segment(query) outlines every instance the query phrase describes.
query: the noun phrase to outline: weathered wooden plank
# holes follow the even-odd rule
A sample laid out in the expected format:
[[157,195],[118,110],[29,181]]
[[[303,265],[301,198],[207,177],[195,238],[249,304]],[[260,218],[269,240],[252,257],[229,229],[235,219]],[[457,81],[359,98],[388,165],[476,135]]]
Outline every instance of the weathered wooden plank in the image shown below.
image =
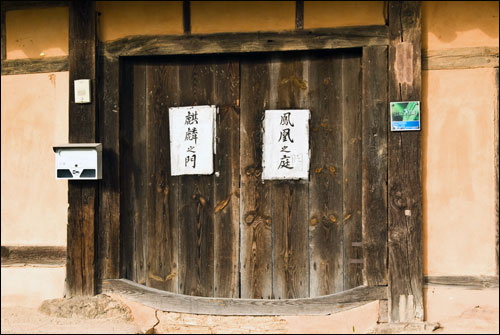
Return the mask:
[[500,203],[499,201],[500,197],[499,193],[499,154],[500,148],[499,144],[500,118],[499,112],[500,108],[500,81],[499,70],[497,67],[495,70],[495,78],[497,99],[496,104],[494,118],[494,143],[495,153],[494,164],[496,185],[495,190],[496,197],[495,200],[495,209],[496,231],[496,265],[497,275],[499,275],[500,270],[499,247],[499,223],[500,219],[499,212]]
[[340,100],[342,95],[341,55],[330,55],[331,58],[315,57],[311,59],[309,75],[309,86],[311,110],[310,135],[311,154],[309,192],[309,235],[310,273],[310,296],[315,297],[343,291],[343,253],[342,194],[343,188],[342,125],[342,113]]
[[[122,123],[132,123],[133,131],[132,136],[132,153],[133,157],[131,168],[131,175],[123,176],[132,183],[129,190],[131,198],[130,200],[133,218],[132,222],[134,230],[134,240],[130,247],[133,251],[132,259],[134,263],[135,279],[139,284],[146,284],[149,273],[148,254],[148,250],[149,242],[148,238],[147,209],[150,202],[147,191],[148,187],[147,164],[147,145],[148,131],[147,124],[148,88],[146,74],[147,62],[142,62],[133,64],[133,114],[132,118],[126,120]],[[122,137],[128,137],[129,133],[124,133]]]
[[499,47],[469,47],[467,48],[458,48],[439,50],[422,50],[422,69],[425,70],[460,69],[467,69],[489,67],[499,67]]
[[[1,61],[3,62],[6,58],[6,21],[5,12],[2,8],[2,10],[0,13],[0,25],[1,31],[0,29],[1,35],[1,43],[0,47]],[[3,75],[4,64],[2,62],[2,75]]]
[[240,143],[241,152],[240,157],[241,190],[240,207],[240,234],[241,238],[240,253],[241,292],[241,298],[263,298],[270,299],[272,295],[272,264],[270,187],[268,183],[262,183],[261,179],[262,167],[262,138],[261,121],[264,115],[264,111],[269,105],[269,65],[265,58],[259,58],[243,59],[240,64],[241,90],[241,110]]
[[[179,225],[179,260],[180,279],[179,288],[179,293],[197,296],[214,296],[214,272],[213,205],[213,176],[185,175],[180,178],[179,199],[180,208]],[[200,60],[195,63],[191,62],[182,64],[179,72],[181,104],[187,106],[212,104],[212,96],[214,73],[213,68],[207,63]]]
[[466,288],[471,289],[498,288],[499,286],[499,276],[427,276],[423,278],[426,286],[432,285],[447,286]]
[[[389,318],[391,322],[409,322],[423,320],[422,230],[422,196],[421,173],[421,133],[417,132],[388,132],[388,226],[389,266],[388,270],[389,278]],[[407,101],[420,100],[421,94],[421,3],[410,1],[389,2],[389,24],[390,34],[389,57],[389,101]]]
[[[291,181],[271,181],[273,237],[273,298],[278,299],[304,298],[309,296],[308,231],[308,181]],[[281,58],[273,59],[270,76],[270,109],[301,109],[306,107],[308,72],[308,63],[301,58],[291,56],[285,60]]]
[[173,96],[172,87],[177,86],[178,78],[174,77],[178,74],[177,66],[153,63],[149,63],[146,67],[146,103],[147,113],[146,118],[147,136],[146,143],[147,175],[146,179],[147,185],[147,203],[148,255],[147,282],[149,286],[173,292],[177,292],[177,271],[178,229],[176,220],[171,220],[171,214],[175,215],[176,209],[170,208],[169,197],[170,157],[170,148],[169,141],[166,141],[164,136],[169,133],[169,118],[168,114],[169,98]]
[[[136,199],[136,188],[135,186],[138,182],[134,172],[136,168],[134,162],[135,150],[134,146],[137,146],[138,139],[136,130],[141,123],[141,118],[137,119],[134,111],[137,109],[135,105],[138,100],[137,95],[140,80],[134,72],[134,65],[131,61],[125,60],[121,63],[120,104],[119,141],[119,154],[121,159],[119,163],[120,173],[120,244],[119,248],[120,254],[120,271],[119,278],[126,278],[137,282],[135,245],[136,241],[135,233],[139,222],[135,220],[139,215],[141,211],[141,207],[136,206],[134,199]],[[144,98],[145,88],[144,81],[142,81],[142,94]],[[100,65],[105,61],[104,57],[99,57]],[[104,81],[100,75],[100,88]],[[141,114],[145,116],[144,107]],[[100,108],[104,105],[101,101]],[[99,245],[104,242],[99,240]]]
[[335,294],[314,298],[288,299],[281,300],[275,299],[242,299],[197,297],[175,294],[143,286],[127,280],[120,279],[118,280],[104,280],[103,285],[103,293],[112,293],[121,295],[131,300],[159,310],[175,312],[198,314],[225,315],[327,315],[359,306],[368,301],[387,299],[387,286],[359,287]]
[[362,171],[362,239],[365,281],[365,285],[371,286],[376,285],[387,285],[387,123],[387,110],[388,106],[387,95],[387,47],[369,47],[363,48],[362,63]]
[[70,5],[71,1],[1,1],[1,11],[19,10],[30,9],[39,8],[37,9],[43,8],[62,7],[66,7]]
[[239,174],[240,170],[239,163],[239,96],[239,61],[235,60],[224,62],[215,62],[215,86],[213,92],[213,98],[219,108],[216,123],[216,142],[214,194],[214,271],[215,275],[214,282],[214,296],[239,298]]
[[[69,32],[69,143],[81,143],[96,142],[97,136],[97,129],[95,82],[95,69],[96,65],[95,52],[95,3],[90,1],[71,2],[70,11]],[[66,292],[67,297],[79,295],[94,295],[96,291],[95,270],[95,229],[97,218],[97,193],[98,185],[97,181],[75,181],[68,181],[68,200],[69,204],[68,213],[67,241]],[[91,104],[74,104],[74,79],[88,78],[93,82],[91,96]]]
[[304,28],[304,1],[302,0],[297,0],[296,3],[296,8],[295,27],[298,31],[299,30]]
[[229,53],[264,52],[300,50],[346,48],[363,47],[369,45],[388,45],[388,26],[378,26],[346,27],[328,29],[300,30],[291,32],[232,33],[193,35],[171,36],[146,35],[126,37],[115,41],[105,43],[103,53],[105,57],[124,56],[132,56],[192,54]]
[[362,248],[356,244],[362,241],[362,224],[361,219],[362,201],[361,186],[362,170],[361,95],[361,66],[359,53],[343,53],[342,60],[342,110],[343,120],[342,125],[343,169],[343,213],[342,217],[344,242],[344,290],[363,285],[363,257]]
[[1,266],[19,264],[30,265],[34,264],[39,265],[64,266],[66,262],[66,247],[61,246],[1,246]]
[[183,25],[184,33],[186,34],[190,34],[191,32],[191,16],[190,1],[188,0],[183,0]]
[[[180,176],[171,176],[170,153],[170,146],[168,141],[165,141],[166,134],[169,134],[169,126],[168,107],[179,106],[180,101],[179,80],[179,66],[174,62],[161,65],[162,77],[163,82],[156,80],[157,89],[163,97],[160,103],[160,108],[162,112],[162,121],[160,129],[160,136],[164,139],[157,139],[160,152],[162,152],[156,171],[157,177],[160,170],[163,179],[159,181],[159,187],[163,187],[163,192],[159,192],[156,196],[157,206],[162,206],[161,212],[164,217],[157,223],[164,225],[166,242],[164,246],[165,250],[159,251],[165,253],[164,274],[164,280],[167,281],[166,289],[171,292],[179,292],[179,214],[178,210],[179,206],[179,190]],[[154,95],[154,88],[152,88]]]
[[99,57],[99,79],[97,84],[100,92],[98,99],[99,131],[99,139],[103,146],[103,162],[107,162],[102,167],[103,178],[100,182],[99,207],[99,223],[97,232],[98,236],[98,243],[96,265],[99,278],[119,278],[120,266],[120,183],[119,140],[119,84],[120,63],[118,59],[107,59]]
[[40,59],[30,59],[2,60],[1,67],[1,75],[14,75],[21,74],[42,73],[55,72],[68,71],[69,65],[67,56],[63,56],[59,57],[51,57]]

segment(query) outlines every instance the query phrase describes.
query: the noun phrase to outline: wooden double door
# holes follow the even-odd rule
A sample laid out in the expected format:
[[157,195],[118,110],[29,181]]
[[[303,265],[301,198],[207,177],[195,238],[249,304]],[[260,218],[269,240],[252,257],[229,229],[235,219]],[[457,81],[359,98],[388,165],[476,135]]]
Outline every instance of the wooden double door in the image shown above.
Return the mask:
[[[386,277],[387,219],[387,133],[387,50],[383,47],[368,52],[364,49],[235,55],[184,56],[153,58],[126,58],[122,60],[120,98],[121,276],[151,287],[186,295],[245,298],[283,299],[322,296],[374,282],[383,283]],[[310,159],[309,181],[262,181],[262,122],[265,109],[310,109],[309,137]],[[214,174],[175,176],[170,174],[169,106],[217,105],[219,110],[216,120],[216,148],[214,156]]]

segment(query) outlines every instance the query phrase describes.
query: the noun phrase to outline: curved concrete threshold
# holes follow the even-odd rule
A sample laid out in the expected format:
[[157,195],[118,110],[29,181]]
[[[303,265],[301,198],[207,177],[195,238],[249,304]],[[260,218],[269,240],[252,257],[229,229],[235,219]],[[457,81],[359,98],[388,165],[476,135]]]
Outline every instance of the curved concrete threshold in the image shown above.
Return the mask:
[[161,311],[196,314],[236,316],[282,316],[313,315],[328,315],[351,309],[374,301],[387,299],[387,286],[376,286],[372,287],[362,286],[345,291],[321,297],[279,300],[259,299],[243,299],[199,297],[172,293],[165,291],[144,286],[126,279],[111,279],[102,281],[102,294],[117,294],[127,299]]

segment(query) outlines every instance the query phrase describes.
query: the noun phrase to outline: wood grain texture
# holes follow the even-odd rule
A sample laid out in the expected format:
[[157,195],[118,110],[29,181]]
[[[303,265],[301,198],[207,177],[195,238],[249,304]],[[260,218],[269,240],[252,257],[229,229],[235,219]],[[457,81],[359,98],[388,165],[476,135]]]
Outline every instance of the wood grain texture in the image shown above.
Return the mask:
[[302,0],[297,0],[296,3],[296,10],[295,25],[295,29],[299,30],[304,28],[304,1]]
[[309,243],[310,265],[310,296],[315,297],[343,291],[343,240],[342,207],[343,187],[342,126],[342,113],[340,100],[342,96],[342,88],[341,55],[333,55],[331,60],[320,57],[314,57],[310,60],[309,81],[310,106],[311,110],[310,133],[311,156],[309,178]]
[[120,64],[118,59],[106,59],[99,56],[97,87],[100,93],[96,98],[99,118],[99,140],[103,146],[102,158],[104,163],[102,167],[102,178],[99,191],[99,220],[97,242],[98,243],[96,265],[98,278],[119,278],[120,266],[120,196],[119,127],[119,82]]
[[59,57],[50,57],[42,59],[24,59],[8,60],[2,59],[1,66],[1,75],[15,75],[20,74],[43,73],[55,72],[68,71],[69,67],[69,61],[67,56],[63,56]]
[[362,96],[362,187],[362,232],[365,285],[371,286],[376,285],[387,285],[387,127],[388,123],[387,116],[388,103],[387,98],[387,47],[364,47],[362,58]]
[[107,57],[126,56],[142,56],[165,55],[194,54],[263,52],[301,50],[328,49],[363,47],[369,45],[388,45],[388,26],[382,26],[344,27],[329,29],[299,30],[292,32],[285,32],[231,33],[175,36],[144,35],[127,37],[114,41],[104,43],[103,55]]
[[387,299],[387,286],[359,287],[335,294],[314,298],[290,299],[279,300],[257,299],[242,299],[197,297],[175,294],[143,286],[124,279],[116,280],[103,280],[103,292],[108,294],[112,293],[122,295],[126,298],[153,308],[165,311],[198,314],[225,315],[327,315],[356,307],[370,301]]
[[427,286],[435,285],[456,287],[472,289],[499,288],[499,280],[498,276],[425,276],[424,281]]
[[363,257],[362,248],[354,243],[362,242],[362,225],[361,218],[362,202],[361,195],[362,169],[361,106],[361,64],[359,54],[347,52],[342,55],[342,118],[343,176],[343,212],[342,216],[343,228],[344,250],[344,290],[363,285]]
[[239,60],[232,59],[226,62],[216,62],[214,76],[215,86],[213,92],[213,99],[217,103],[219,110],[216,121],[216,142],[214,196],[214,296],[219,297],[230,297],[235,298],[239,297],[239,221],[240,217],[239,208],[239,187],[240,159],[239,136],[240,118],[239,111],[240,85]]
[[[424,316],[423,309],[422,237],[422,196],[421,173],[421,135],[419,131],[408,132],[388,132],[388,209],[389,283],[389,321],[394,322],[403,322],[422,321]],[[419,101],[421,96],[421,3],[411,1],[389,2],[389,27],[390,33],[389,56],[389,101]]]
[[497,95],[494,118],[495,125],[494,128],[494,141],[495,155],[494,159],[495,183],[495,209],[496,231],[496,266],[497,275],[499,275],[500,270],[499,247],[499,223],[500,219],[499,212],[500,205],[499,184],[499,152],[500,148],[499,144],[500,118],[500,113],[499,115],[500,107],[500,83],[499,69],[495,68],[495,73],[496,93]]
[[240,64],[241,76],[241,111],[240,144],[241,151],[240,158],[241,191],[240,200],[240,229],[241,243],[240,248],[241,298],[251,298],[270,299],[272,295],[272,235],[271,208],[270,203],[271,199],[270,186],[261,182],[262,164],[262,138],[261,121],[264,115],[264,111],[269,105],[269,64],[265,58],[243,59]]
[[[71,2],[70,10],[69,41],[69,143],[95,143],[98,136],[97,125],[95,85],[96,72],[95,43],[95,28],[94,3],[90,1]],[[98,181],[78,181],[68,181],[68,200],[69,204],[68,213],[67,242],[66,287],[66,297],[96,294],[95,243],[95,229],[97,224],[98,210]],[[74,104],[74,79],[89,78],[93,82],[90,104]]]
[[[143,165],[135,167],[134,160],[134,154],[137,150],[136,148],[140,143],[140,139],[134,125],[144,124],[143,120],[135,115],[133,111],[140,110],[145,119],[145,113],[144,108],[138,108],[134,106],[140,99],[136,98],[136,91],[145,91],[145,81],[138,78],[134,70],[134,64],[129,61],[124,61],[121,66],[120,105],[119,139],[120,171],[120,271],[119,278],[127,278],[145,285],[145,282],[139,282],[135,264],[137,264],[135,247],[136,241],[136,229],[140,222],[136,219],[140,214],[140,208],[143,206],[137,206],[134,200],[136,197],[136,184],[141,183],[138,177],[134,172],[135,169],[140,169]],[[100,57],[101,64],[104,58]]]
[[184,33],[186,34],[190,34],[191,32],[191,16],[190,1],[188,0],[183,0],[183,25]]
[[[200,296],[214,296],[214,260],[213,213],[214,203],[213,194],[214,190],[213,183],[213,175],[185,175],[180,178],[179,197],[180,210],[179,217],[179,270],[180,276],[179,293]],[[208,62],[189,62],[188,64],[182,65],[179,72],[181,105],[185,106],[213,104],[212,97],[214,68]]]
[[[1,57],[0,58],[2,62],[6,59],[6,19],[5,12],[2,7],[2,11],[0,13],[0,34],[1,39],[0,52]],[[4,64],[2,64],[2,76],[3,74]],[[3,1],[2,4],[3,6]]]
[[2,266],[9,265],[17,265],[21,264],[28,265],[39,265],[62,266],[66,265],[66,247],[52,246],[1,246],[1,262]]
[[71,1],[1,1],[1,11],[19,10],[30,9],[39,8],[37,9],[43,8],[62,7],[66,7],[70,5]]
[[[140,284],[145,284],[148,282],[149,270],[148,256],[149,238],[148,240],[147,210],[150,200],[147,193],[148,178],[147,143],[148,132],[147,123],[147,88],[148,90],[146,75],[147,63],[133,65],[133,88],[132,118],[125,120],[121,124],[128,124],[133,127],[131,135],[127,132],[123,132],[123,138],[131,136],[132,142],[132,162],[124,162],[122,166],[128,165],[127,168],[131,168],[130,174],[124,174],[123,180],[134,183],[128,186],[123,185],[124,188],[129,187],[132,213],[133,217],[130,221],[132,227],[134,240],[129,246],[133,251],[133,255],[132,259],[134,263],[133,267],[136,274],[136,281]],[[122,206],[122,209],[129,209]],[[123,99],[127,99],[126,94]]]
[[[308,181],[263,181],[271,184],[271,192],[273,235],[273,298],[278,299],[287,299],[309,297],[308,222]],[[297,58],[291,55],[285,59],[272,60],[270,88],[270,109],[301,109],[306,108],[307,86],[303,84],[307,82],[308,64],[303,58]]]
[[177,208],[170,208],[169,184],[170,174],[170,146],[164,135],[169,134],[169,121],[168,108],[171,104],[177,88],[178,76],[178,68],[174,65],[168,65],[149,63],[146,67],[146,127],[147,131],[146,142],[146,159],[147,165],[146,170],[147,220],[147,235],[148,239],[147,274],[146,282],[149,286],[177,293],[178,266],[178,226],[176,216]]
[[490,67],[499,67],[499,48],[489,47],[470,47],[466,48],[458,48],[439,50],[422,50],[422,69],[425,70],[460,69],[466,69]]

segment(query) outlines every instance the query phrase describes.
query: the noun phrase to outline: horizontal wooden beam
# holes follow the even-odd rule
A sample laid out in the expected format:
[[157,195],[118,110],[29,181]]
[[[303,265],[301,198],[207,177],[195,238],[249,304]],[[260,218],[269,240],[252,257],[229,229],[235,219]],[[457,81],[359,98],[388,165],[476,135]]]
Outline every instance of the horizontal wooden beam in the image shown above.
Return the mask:
[[2,265],[14,265],[18,264],[27,265],[53,265],[64,266],[66,262],[66,247],[52,246],[1,246],[1,261]]
[[69,6],[70,1],[1,1],[1,12],[12,10],[19,10],[35,8],[43,8],[62,7]]
[[499,67],[499,47],[470,47],[468,48],[459,48],[439,50],[423,50],[422,57],[422,70],[465,69],[491,67]]
[[387,299],[387,286],[359,287],[339,293],[313,298],[273,300],[265,299],[242,299],[220,298],[199,297],[176,294],[144,286],[125,279],[110,279],[102,281],[102,293],[108,294],[112,293],[121,295],[128,299],[156,309],[172,312],[219,315],[326,315],[360,306],[370,301]]
[[52,57],[40,59],[24,59],[6,60],[2,60],[1,65],[1,75],[11,75],[24,74],[43,73],[68,71],[68,58],[66,55],[61,57]]
[[425,276],[424,281],[425,285],[430,285],[449,286],[467,288],[472,289],[495,288],[499,287],[499,276]]
[[388,45],[388,26],[364,26],[362,27],[346,27],[330,29],[301,30],[292,32],[240,33],[227,33],[203,35],[152,35],[130,36],[115,41],[103,43],[102,53],[105,57],[112,58],[120,56],[142,56],[188,54],[232,53],[304,50],[311,50],[345,48],[353,48],[374,45]]

